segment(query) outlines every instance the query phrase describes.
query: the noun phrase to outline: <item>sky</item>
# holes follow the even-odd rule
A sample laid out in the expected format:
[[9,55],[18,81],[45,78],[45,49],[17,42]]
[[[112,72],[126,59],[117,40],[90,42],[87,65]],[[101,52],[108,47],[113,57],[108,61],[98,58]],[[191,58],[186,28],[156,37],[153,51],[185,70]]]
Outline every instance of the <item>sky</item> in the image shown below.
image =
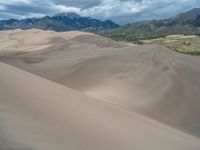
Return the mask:
[[88,16],[103,20],[111,19],[117,23],[122,24],[143,20],[168,18],[169,17],[178,14],[178,13],[190,10],[190,9],[200,7],[200,0],[0,0],[0,20],[11,19],[20,19],[36,17],[42,17],[47,15],[51,16],[58,13],[67,12],[74,12],[83,16]]

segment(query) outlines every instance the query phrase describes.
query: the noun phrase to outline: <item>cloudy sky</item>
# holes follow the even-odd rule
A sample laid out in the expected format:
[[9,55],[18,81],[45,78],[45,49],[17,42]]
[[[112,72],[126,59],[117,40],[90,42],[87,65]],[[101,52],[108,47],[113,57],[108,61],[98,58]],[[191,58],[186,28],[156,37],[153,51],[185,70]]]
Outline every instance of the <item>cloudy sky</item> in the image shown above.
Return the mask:
[[131,22],[137,21],[145,19],[157,19],[166,18],[174,15],[181,12],[189,10],[196,7],[200,7],[200,0],[0,0],[0,19],[7,19],[14,18],[21,19],[29,17],[42,17],[46,15],[52,15],[63,12],[74,12],[80,14],[84,16],[89,16],[104,20],[109,19],[113,20],[118,23],[123,24]]

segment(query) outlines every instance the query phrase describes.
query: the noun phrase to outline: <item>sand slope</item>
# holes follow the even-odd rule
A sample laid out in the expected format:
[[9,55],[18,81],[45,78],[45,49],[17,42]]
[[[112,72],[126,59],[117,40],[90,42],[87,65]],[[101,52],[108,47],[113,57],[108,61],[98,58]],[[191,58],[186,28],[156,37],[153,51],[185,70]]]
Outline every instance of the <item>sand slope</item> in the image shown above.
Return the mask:
[[[62,36],[71,37],[73,33],[51,33],[50,38],[47,31],[37,31],[46,38],[40,40],[40,42],[47,41],[46,45],[52,45],[49,47],[35,51],[34,47],[31,52],[23,51],[27,44],[18,44],[19,48],[17,50],[13,47],[14,52],[8,51],[11,49],[1,48],[0,60],[11,65],[15,66],[40,76],[72,88],[90,96],[95,97],[104,102],[113,104],[118,107],[134,112],[141,113],[152,118],[172,126],[178,129],[186,131],[196,136],[200,136],[200,121],[199,117],[200,113],[200,91],[200,57],[179,54],[157,45],[138,46],[134,47],[108,40],[102,37],[85,33],[76,32],[76,35],[71,38],[66,38],[63,40]],[[18,31],[14,35],[15,39],[21,36],[28,41],[31,41],[35,31],[30,30],[28,31]],[[32,46],[37,45],[33,42]],[[11,31],[8,35],[15,31]],[[19,50],[21,46],[23,50]]]
[[45,35],[42,30],[34,29],[28,30],[24,30],[16,29],[18,30],[2,31],[1,30],[0,37],[0,42],[3,43],[0,47],[0,51],[33,51],[40,50],[46,48],[50,48],[48,47],[52,46],[51,42],[55,41],[58,36],[60,41],[69,40],[79,36],[87,35],[91,35],[93,34],[82,32],[78,32],[74,31],[68,32],[67,36],[63,33],[59,33],[52,31],[45,31]]
[[200,147],[200,141],[197,139],[173,129],[160,124],[130,112],[112,106],[106,103],[84,95],[66,87],[38,77],[23,71],[4,64],[0,62],[0,96],[0,149],[19,150],[69,150],[134,150],[189,150],[198,150]]

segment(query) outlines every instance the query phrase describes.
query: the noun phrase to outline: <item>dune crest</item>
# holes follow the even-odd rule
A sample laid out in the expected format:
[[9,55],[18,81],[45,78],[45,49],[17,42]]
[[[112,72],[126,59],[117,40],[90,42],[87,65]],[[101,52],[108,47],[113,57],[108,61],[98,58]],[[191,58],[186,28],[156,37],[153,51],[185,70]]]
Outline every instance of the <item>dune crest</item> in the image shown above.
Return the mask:
[[37,29],[24,30],[16,29],[17,30],[4,31],[0,31],[0,42],[2,43],[0,46],[0,52],[25,52],[41,50],[46,48],[50,48],[53,44],[51,44],[52,41],[61,43],[60,42],[60,41],[64,42],[77,37],[87,35],[93,35],[92,33],[80,32],[76,31],[64,32],[60,33],[53,31],[44,31]]
[[0,63],[0,83],[1,81],[0,92],[1,97],[0,102],[0,149],[10,149],[21,150],[25,149],[42,150],[53,150],[57,149],[62,150],[75,150],[80,149],[95,150],[119,150],[123,149],[130,150],[157,150],[161,149],[166,150],[196,150],[200,148],[200,140],[186,134],[140,116],[110,105],[106,103],[79,93],[73,90],[23,71],[7,65]]
[[[80,32],[74,32],[58,33],[50,31],[33,30],[19,31],[12,31],[0,32],[0,36],[9,35],[13,35],[17,39],[25,39],[23,44],[19,43],[13,43],[12,39],[3,39],[3,43],[0,47],[0,61],[10,65],[1,64],[0,76],[1,84],[1,103],[0,108],[3,113],[1,117],[3,123],[0,124],[1,133],[0,142],[5,143],[13,140],[13,143],[24,143],[35,146],[39,149],[55,149],[57,145],[61,149],[101,149],[134,149],[143,150],[147,149],[158,150],[162,149],[171,150],[195,150],[199,149],[199,138],[193,138],[200,136],[200,121],[199,117],[200,111],[199,107],[200,87],[200,61],[199,57],[180,54],[171,51],[158,45],[133,46],[106,39],[106,38],[92,34]],[[22,127],[27,130],[20,137],[21,141],[16,141],[17,137],[22,129]],[[34,38],[37,34],[42,36],[38,39]],[[20,130],[13,129],[16,121],[18,125],[15,127]],[[23,70],[27,71],[38,76],[31,75]],[[77,148],[75,143],[80,143]],[[157,122],[151,121],[151,119],[159,121]],[[14,66],[22,70],[11,67]],[[147,116],[142,118],[140,115]],[[55,134],[55,137],[49,136]],[[56,142],[51,145],[52,141]],[[29,124],[30,121],[33,125]]]

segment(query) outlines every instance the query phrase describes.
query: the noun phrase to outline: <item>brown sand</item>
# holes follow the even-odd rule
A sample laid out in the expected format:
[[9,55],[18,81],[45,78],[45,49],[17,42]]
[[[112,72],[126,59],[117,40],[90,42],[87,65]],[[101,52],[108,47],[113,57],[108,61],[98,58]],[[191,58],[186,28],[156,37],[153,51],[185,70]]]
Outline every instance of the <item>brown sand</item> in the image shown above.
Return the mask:
[[[9,43],[9,39],[0,46],[0,60],[6,63],[59,83],[101,100],[103,104],[107,104],[124,109],[130,113],[136,112],[160,121],[178,129],[186,131],[193,135],[200,136],[200,121],[199,117],[200,113],[200,103],[199,99],[200,95],[200,58],[195,56],[190,56],[176,53],[157,45],[137,46],[129,46],[125,44],[112,41],[92,34],[75,32],[61,33],[52,32],[50,37],[49,32],[37,30],[41,35],[40,37],[45,37],[30,43],[35,34],[35,30],[27,30],[29,31],[12,31],[1,33],[0,36],[4,34],[8,35],[12,34],[14,39],[22,38],[29,42],[20,43],[14,46],[9,45],[9,49],[5,47],[6,43]],[[136,145],[133,149],[146,149],[152,142],[145,141],[144,145],[140,143],[138,144],[134,143],[135,137],[133,141],[127,140]],[[139,126],[136,130],[132,124],[124,126],[133,126],[133,128],[121,129],[131,133],[131,134],[140,132]],[[110,134],[108,137],[118,138],[117,133]],[[161,139],[157,143],[163,140],[160,146],[167,144],[165,140]],[[155,146],[154,149],[164,149],[165,145],[161,148]],[[150,131],[145,130],[143,134],[149,134]],[[152,136],[153,140],[157,141],[159,138]],[[158,135],[155,131],[151,131],[154,136]],[[27,51],[23,48],[30,47]],[[171,147],[171,149],[179,149],[180,147],[177,148]],[[177,141],[175,145],[168,144],[168,146],[177,145]],[[42,93],[42,95],[47,95],[47,93]],[[39,49],[35,48],[37,44]],[[115,123],[111,123],[115,127]],[[125,135],[123,131],[121,135]],[[118,149],[124,149],[120,147]],[[79,107],[82,108],[81,104]]]
[[59,37],[59,41],[63,41],[72,39],[78,36],[85,35],[92,35],[91,33],[79,32],[74,31],[68,32],[67,36],[63,33],[59,33],[52,31],[45,31],[45,35],[44,32],[41,30],[35,29],[29,30],[22,30],[16,29],[18,30],[2,31],[1,30],[0,37],[0,41],[1,45],[0,48],[0,52],[3,51],[3,52],[6,51],[6,52],[11,51],[25,51],[25,52],[29,51],[33,51],[40,50],[51,47],[53,45],[51,42],[51,41],[55,41],[56,42],[54,38],[55,38]]
[[87,96],[68,88],[7,65],[0,63],[0,93],[1,97],[0,102],[0,150],[15,150],[134,150],[198,150],[200,147],[200,140],[176,130],[125,110],[119,108],[93,98]]

